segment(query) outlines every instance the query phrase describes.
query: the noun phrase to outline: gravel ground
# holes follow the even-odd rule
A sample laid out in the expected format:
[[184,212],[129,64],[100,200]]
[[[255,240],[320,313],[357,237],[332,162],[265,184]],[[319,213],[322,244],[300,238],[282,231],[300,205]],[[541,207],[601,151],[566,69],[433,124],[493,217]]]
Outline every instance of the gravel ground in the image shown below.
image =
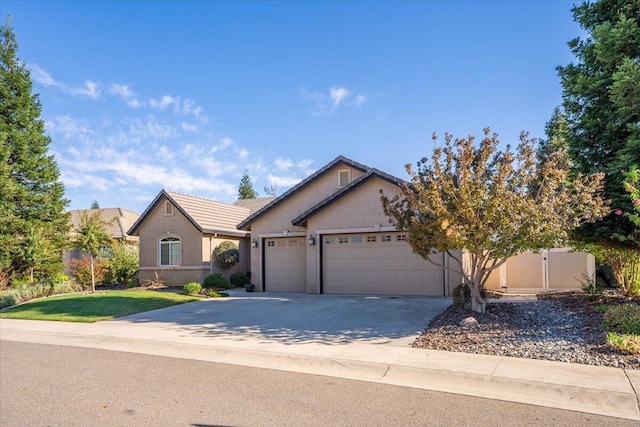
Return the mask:
[[[593,302],[586,301],[580,292],[563,292],[538,295],[538,301],[523,303],[493,303],[488,305],[486,314],[479,314],[458,306],[452,306],[433,320],[422,334],[413,342],[412,347],[460,352],[506,356],[635,369],[640,369],[640,355],[624,355],[609,349],[605,342],[606,333],[601,330],[602,313],[595,310],[596,305],[621,303],[624,299],[613,292],[607,292],[600,300]],[[478,321],[478,325],[466,327],[460,326],[460,322],[471,315]]]

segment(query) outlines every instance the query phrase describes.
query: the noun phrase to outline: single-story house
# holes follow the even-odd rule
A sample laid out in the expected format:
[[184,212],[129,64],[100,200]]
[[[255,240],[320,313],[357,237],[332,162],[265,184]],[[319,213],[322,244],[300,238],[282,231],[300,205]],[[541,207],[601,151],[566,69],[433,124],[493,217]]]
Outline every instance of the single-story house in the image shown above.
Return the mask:
[[[80,224],[80,219],[83,214],[92,215],[99,211],[100,218],[107,224],[106,230],[114,241],[132,244],[138,244],[138,237],[128,233],[129,229],[141,215],[123,208],[103,208],[101,209],[83,209],[70,211],[71,225],[71,235],[73,236],[74,231]],[[67,273],[69,262],[73,259],[81,259],[84,254],[81,250],[75,249],[65,250],[63,257],[63,262]]]
[[129,234],[139,237],[139,251],[140,256],[139,277],[141,283],[147,280],[154,281],[160,279],[164,284],[181,285],[190,282],[202,283],[208,275],[218,272],[223,273],[215,263],[213,256],[215,248],[224,241],[232,241],[237,245],[240,253],[239,263],[231,269],[229,273],[246,272],[250,269],[248,232],[236,229],[236,224],[272,200],[271,198],[239,201],[234,205],[168,191],[163,189],[155,198],[129,230]]
[[[240,248],[240,263],[233,271],[250,271],[257,291],[351,294],[449,296],[453,288],[461,283],[461,275],[429,262],[414,253],[407,241],[407,234],[395,228],[384,213],[380,197],[380,190],[390,197],[399,193],[403,180],[340,156],[276,198],[240,200],[231,205],[162,190],[128,233],[140,237],[140,278],[153,280],[156,274],[167,284],[182,284],[192,281],[200,282],[217,268],[212,261],[212,252],[222,240],[233,240]],[[539,254],[525,253],[512,258],[492,274],[486,287],[511,292],[526,292],[578,287],[581,274],[593,272],[596,263],[590,255],[553,249]],[[454,262],[444,252],[434,256],[444,266]]]

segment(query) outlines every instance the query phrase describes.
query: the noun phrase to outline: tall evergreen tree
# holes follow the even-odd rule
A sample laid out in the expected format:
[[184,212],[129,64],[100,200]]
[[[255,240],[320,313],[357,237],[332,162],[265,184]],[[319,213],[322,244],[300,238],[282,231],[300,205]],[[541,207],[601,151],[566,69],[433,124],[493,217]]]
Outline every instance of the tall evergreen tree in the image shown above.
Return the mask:
[[94,200],[91,204],[90,209],[100,209],[100,206],[97,200]]
[[238,199],[254,199],[258,197],[258,193],[253,189],[253,185],[247,170],[245,170],[240,182],[238,190]]
[[577,170],[584,173],[602,172],[606,173],[605,188],[605,197],[611,200],[612,212],[601,221],[583,227],[580,234],[583,240],[610,246],[627,247],[634,246],[631,240],[623,238],[634,232],[635,225],[624,215],[616,215],[616,210],[629,211],[633,208],[625,194],[623,183],[623,171],[640,161],[640,0],[603,0],[595,2],[586,2],[572,9],[574,19],[587,34],[586,38],[575,38],[568,43],[578,62],[557,68],[563,88],[564,107],[568,123],[567,137],[569,153]]
[[[11,278],[33,273],[40,279],[62,271],[62,249],[66,243],[70,217],[65,212],[68,202],[64,197],[64,188],[59,179],[60,173],[54,158],[47,153],[51,139],[45,133],[44,122],[41,117],[42,108],[37,94],[33,94],[30,74],[24,62],[17,58],[18,44],[8,17],[7,23],[0,28],[0,189],[0,281],[10,282]],[[24,255],[38,253],[37,257]],[[33,244],[37,244],[38,248],[29,248]],[[34,259],[38,259],[38,265],[34,265]],[[44,239],[47,245],[40,245]]]

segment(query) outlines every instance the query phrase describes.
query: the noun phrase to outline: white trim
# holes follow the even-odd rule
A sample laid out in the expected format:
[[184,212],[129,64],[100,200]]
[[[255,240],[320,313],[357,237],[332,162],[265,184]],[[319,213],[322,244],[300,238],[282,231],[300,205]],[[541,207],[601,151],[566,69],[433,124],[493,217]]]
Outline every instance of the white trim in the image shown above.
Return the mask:
[[596,270],[595,259],[594,255],[590,254],[587,253],[587,273],[590,278],[594,278],[595,279]]
[[258,234],[258,238],[273,238],[294,237],[305,237],[307,236],[306,232],[291,231],[287,231],[287,233],[282,232],[276,233],[268,233]]
[[[183,244],[184,238],[180,235],[169,231],[163,235],[157,237],[157,242],[156,246],[157,252],[157,266],[161,268],[170,267],[178,267],[182,265],[183,259]],[[179,239],[180,247],[180,264],[174,265],[165,265],[161,263],[161,241],[166,238],[169,238],[172,237]]]
[[395,227],[391,226],[379,227],[377,230],[375,226],[374,227],[358,228],[331,229],[319,230],[314,231],[317,234],[341,234],[364,233],[369,233],[392,232],[398,232],[399,230]]

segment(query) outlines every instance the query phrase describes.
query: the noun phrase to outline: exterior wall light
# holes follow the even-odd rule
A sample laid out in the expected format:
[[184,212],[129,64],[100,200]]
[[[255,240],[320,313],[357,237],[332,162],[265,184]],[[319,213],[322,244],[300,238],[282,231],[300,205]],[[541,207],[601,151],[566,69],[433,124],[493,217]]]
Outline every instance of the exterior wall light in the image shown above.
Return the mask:
[[258,241],[255,239],[253,239],[251,243],[251,247],[253,248],[257,248],[258,246]]
[[310,236],[308,240],[308,244],[311,246],[314,246],[316,244],[316,240],[314,236],[312,236],[314,235]]

